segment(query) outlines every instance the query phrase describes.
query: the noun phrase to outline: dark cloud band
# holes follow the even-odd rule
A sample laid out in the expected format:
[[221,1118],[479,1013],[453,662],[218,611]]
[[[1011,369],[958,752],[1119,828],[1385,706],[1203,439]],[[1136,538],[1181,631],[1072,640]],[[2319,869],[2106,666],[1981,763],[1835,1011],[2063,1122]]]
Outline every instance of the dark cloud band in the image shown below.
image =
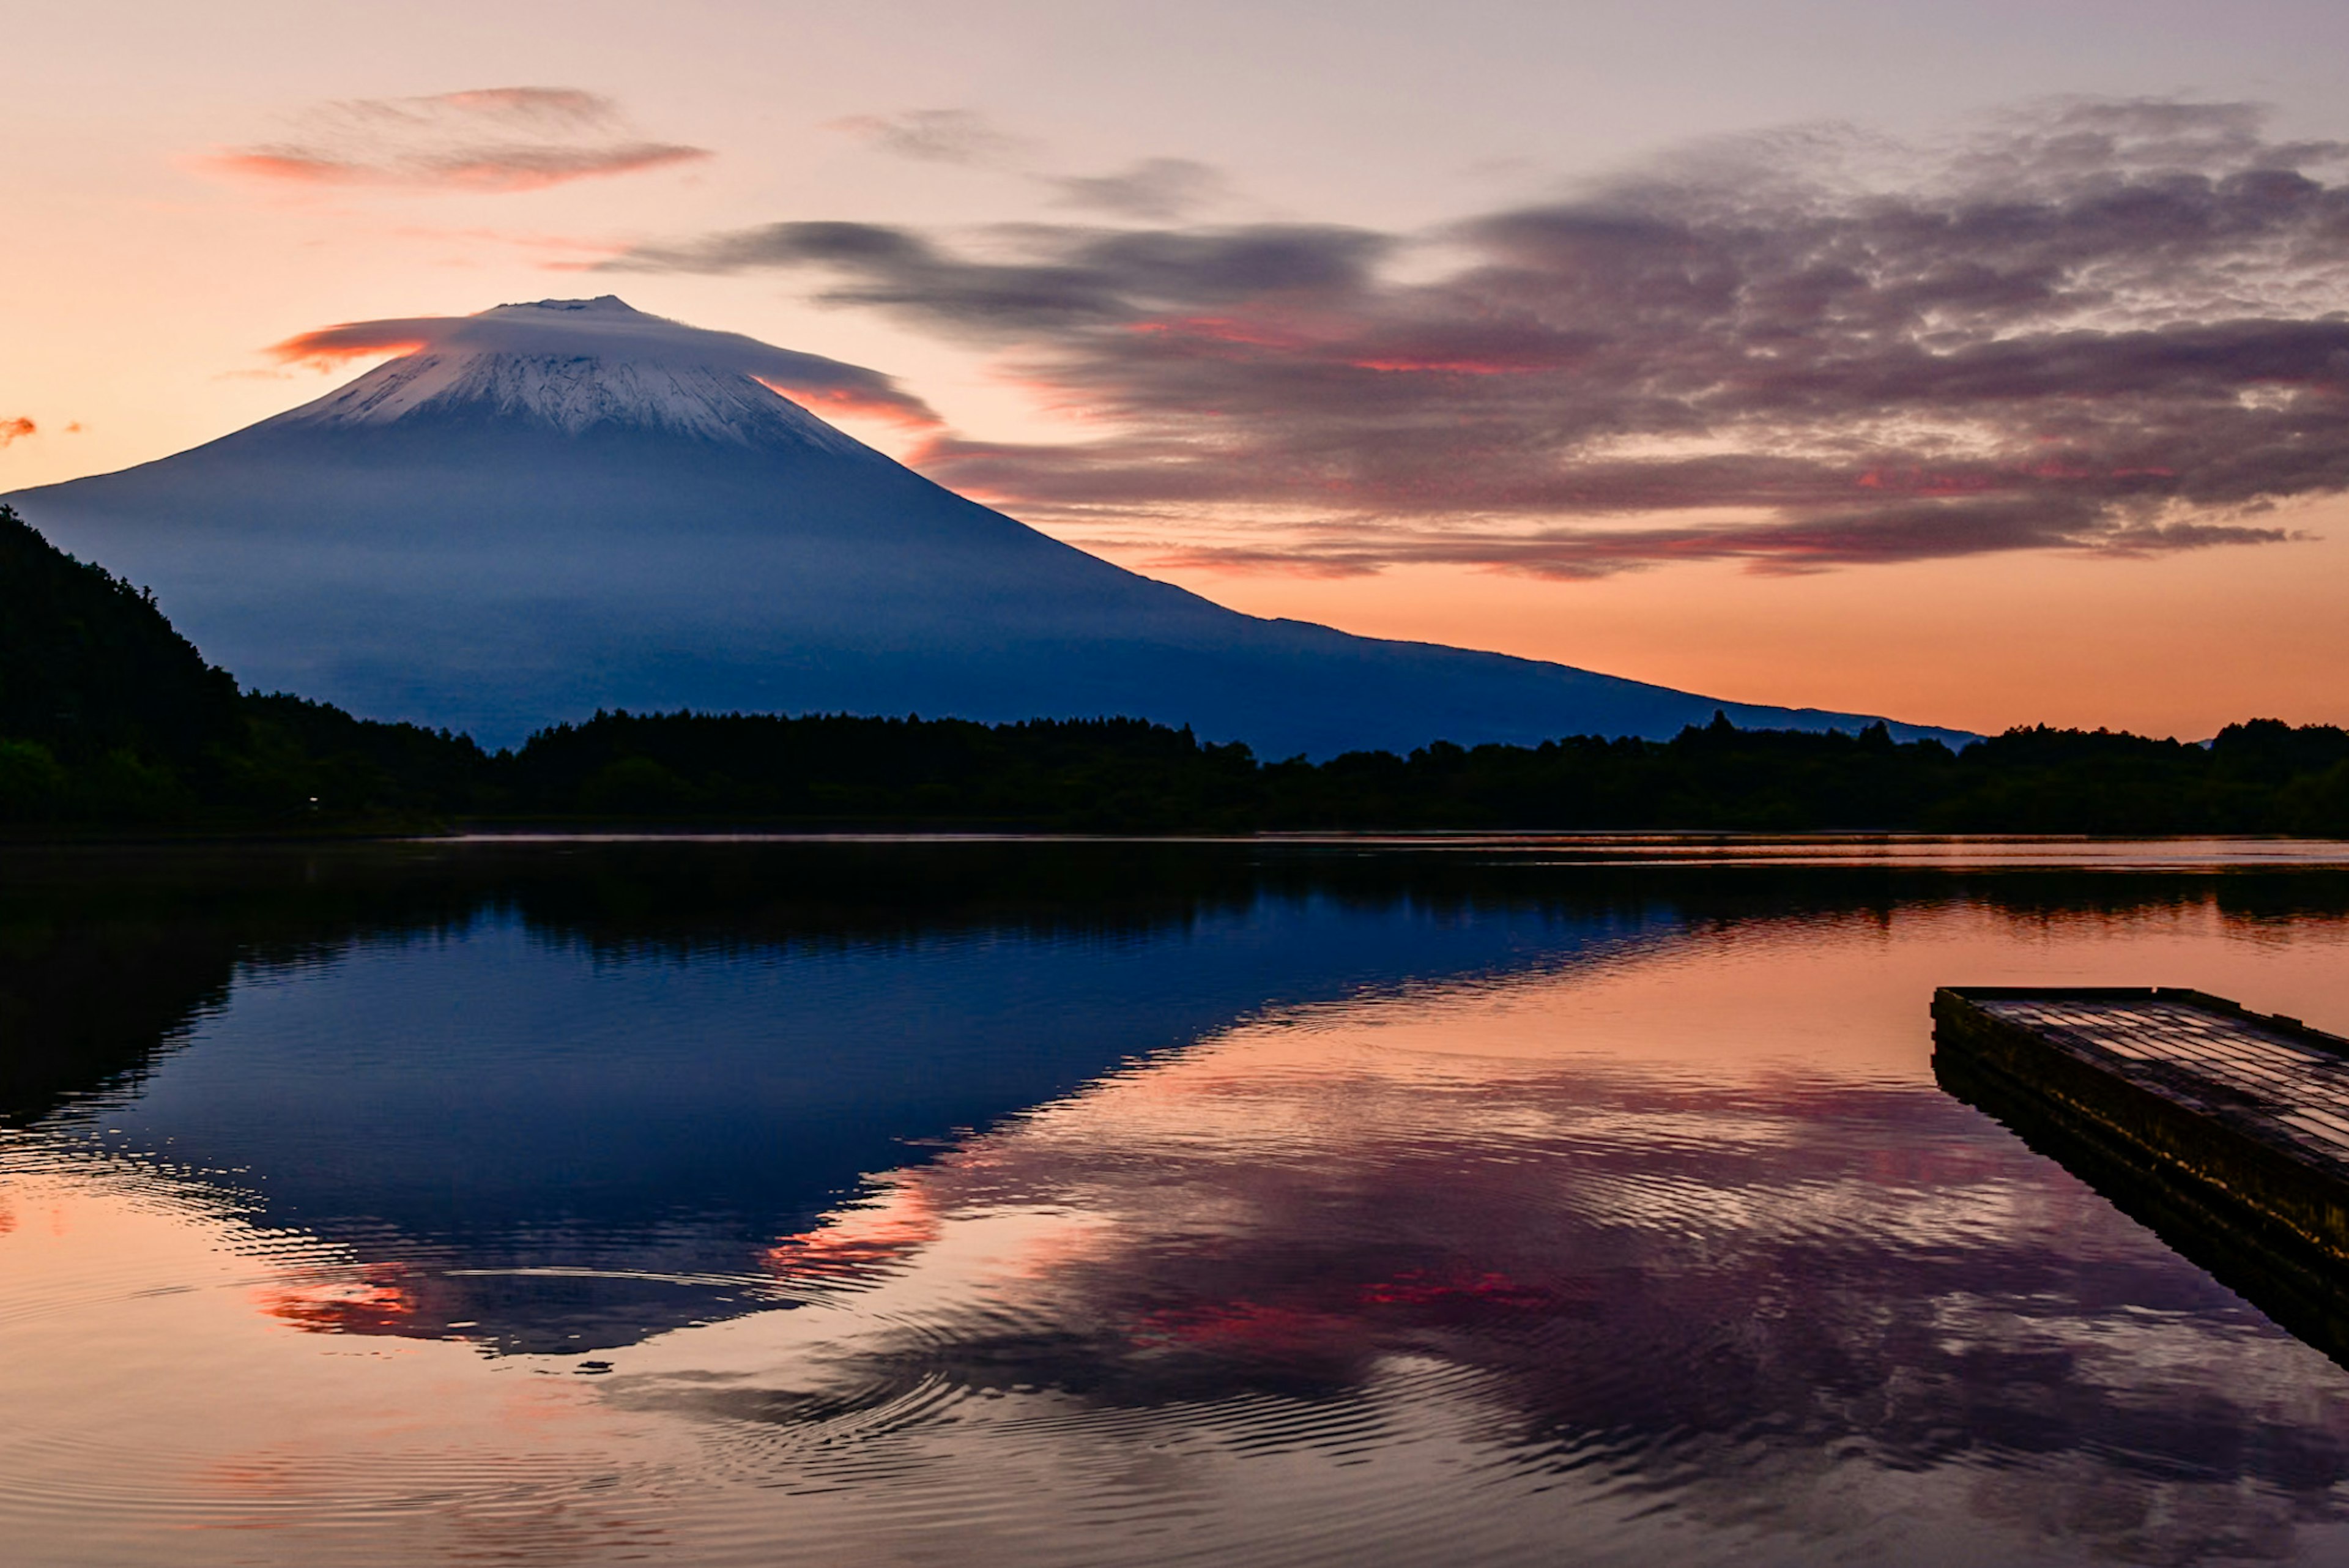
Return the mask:
[[1397,235],[1330,225],[1029,227],[997,236],[997,255],[889,225],[794,222],[634,251],[616,269],[805,272],[822,298],[994,346],[1057,400],[1084,407],[1115,434],[1073,446],[936,440],[921,459],[927,472],[1039,515],[1270,517],[1264,543],[1196,554],[1239,566],[1278,560],[1338,571],[1432,559],[1575,576],[1687,558],[1735,558],[1771,571],[2044,548],[2147,554],[2289,538],[2249,514],[2349,489],[2349,203],[2341,145],[2268,141],[2253,108],[2168,103],[2070,103],[2013,118],[1898,182],[1858,182],[1825,165],[1832,145],[1792,138],[1554,202],[1484,214],[1432,234]]

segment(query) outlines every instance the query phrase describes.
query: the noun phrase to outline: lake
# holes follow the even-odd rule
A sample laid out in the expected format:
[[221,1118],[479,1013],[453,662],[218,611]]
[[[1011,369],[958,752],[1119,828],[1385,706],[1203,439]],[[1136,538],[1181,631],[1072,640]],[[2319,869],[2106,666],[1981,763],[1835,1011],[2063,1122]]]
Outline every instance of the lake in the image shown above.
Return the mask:
[[1644,837],[1196,843],[1011,840],[507,839],[366,846],[0,850],[0,1539],[10,1564],[843,1563],[872,1564],[2052,1564],[2349,1562],[2349,1372],[2267,1315],[2256,1281],[2222,1279],[1934,1077],[1928,1004],[1937,984],[2187,984],[2349,1033],[2349,845]]

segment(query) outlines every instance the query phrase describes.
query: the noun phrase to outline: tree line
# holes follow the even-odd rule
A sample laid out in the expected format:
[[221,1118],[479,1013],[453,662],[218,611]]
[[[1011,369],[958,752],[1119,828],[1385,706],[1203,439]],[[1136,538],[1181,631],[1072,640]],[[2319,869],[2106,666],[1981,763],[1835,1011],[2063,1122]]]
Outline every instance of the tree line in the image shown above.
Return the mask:
[[1738,730],[1722,716],[1667,741],[1571,736],[1533,746],[1434,742],[1406,754],[1356,752],[1318,763],[1256,757],[1245,744],[1203,742],[1189,731],[1124,717],[988,724],[953,719],[609,712],[539,731],[518,748],[490,753],[462,734],[367,720],[296,695],[246,693],[172,628],[149,595],[59,551],[0,506],[0,823],[20,829],[388,830],[465,820],[1236,833],[1272,830],[1679,829],[1773,832],[1839,829],[2116,834],[2275,833],[2349,837],[2349,731],[2261,720],[2230,725],[2207,745],[2104,732],[2021,728],[1956,751],[1936,741],[1896,742],[1881,723],[1855,733]]
[[610,713],[540,731],[516,750],[488,753],[462,735],[359,720],[329,706],[283,694],[237,699],[241,740],[191,757],[122,749],[50,765],[45,789],[0,797],[14,822],[386,828],[460,821],[1236,833],[1272,830],[1675,829],[1765,832],[1848,829],[2092,834],[2276,833],[2349,837],[2349,731],[2261,720],[2230,726],[2207,746],[2106,732],[2020,729],[1956,751],[1936,741],[1895,742],[1880,724],[1854,734],[1738,730],[1721,718],[1665,742],[1577,736],[1531,747],[1436,742],[1403,755],[1382,752],[1265,762],[1241,744],[1204,743],[1189,732],[1127,718],[981,724],[955,719]]
[[1895,742],[1881,723],[1857,733],[1738,730],[1723,717],[1663,742],[1575,736],[1534,746],[1431,744],[1408,753],[1352,753],[1321,762],[1258,760],[1243,743],[1206,744],[1187,731],[1126,719],[984,724],[947,719],[616,713],[542,731],[517,751],[485,760],[473,808],[490,814],[595,819],[1011,826],[1089,831],[1247,831],[1336,829],[1664,829],[1761,831],[1844,829],[2116,834],[2263,833],[2349,836],[2349,731],[2257,721],[2230,726],[2208,746],[2101,732],[2024,728],[1956,751],[1936,741]]

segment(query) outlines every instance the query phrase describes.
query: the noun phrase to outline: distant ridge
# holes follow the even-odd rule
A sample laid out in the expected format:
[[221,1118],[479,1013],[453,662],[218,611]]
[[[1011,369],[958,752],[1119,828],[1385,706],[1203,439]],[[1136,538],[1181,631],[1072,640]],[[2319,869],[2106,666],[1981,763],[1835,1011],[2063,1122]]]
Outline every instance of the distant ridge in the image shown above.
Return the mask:
[[[1273,756],[1593,734],[1667,737],[1721,711],[1740,726],[1857,731],[1871,716],[1737,703],[1527,659],[1347,634],[1309,623],[1247,616],[1087,555],[937,486],[769,389],[757,357],[808,358],[655,317],[608,297],[506,306],[436,327],[428,344],[312,402],[189,452],[120,472],[16,493],[6,498],[58,545],[145,587],[204,654],[258,688],[293,690],[360,713],[466,731],[492,745],[602,709],[918,713],[988,720],[1123,715],[1175,724]],[[1971,739],[1963,732],[1894,722],[1897,738]]]

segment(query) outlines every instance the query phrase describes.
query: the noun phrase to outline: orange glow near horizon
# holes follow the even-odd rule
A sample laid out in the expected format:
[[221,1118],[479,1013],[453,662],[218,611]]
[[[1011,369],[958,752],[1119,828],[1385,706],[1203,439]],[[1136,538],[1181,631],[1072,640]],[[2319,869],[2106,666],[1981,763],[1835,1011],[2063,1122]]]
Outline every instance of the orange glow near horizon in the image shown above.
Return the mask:
[[1547,659],[1730,700],[1873,713],[1989,732],[2036,723],[2202,739],[2237,720],[2273,716],[2297,723],[2349,724],[2349,634],[2342,627],[2339,584],[2349,579],[2349,501],[2304,508],[2288,519],[2302,539],[2144,560],[2023,553],[1764,576],[1733,562],[1694,562],[1575,583],[1464,566],[1414,566],[1360,575],[1192,562],[1147,545],[1092,545],[1098,553],[1250,613],[1319,621],[1364,635],[1446,643]]
[[819,415],[872,421],[907,431],[930,431],[938,428],[939,421],[923,411],[900,403],[863,396],[850,389],[832,387],[798,387],[765,377],[752,376],[759,384]]

